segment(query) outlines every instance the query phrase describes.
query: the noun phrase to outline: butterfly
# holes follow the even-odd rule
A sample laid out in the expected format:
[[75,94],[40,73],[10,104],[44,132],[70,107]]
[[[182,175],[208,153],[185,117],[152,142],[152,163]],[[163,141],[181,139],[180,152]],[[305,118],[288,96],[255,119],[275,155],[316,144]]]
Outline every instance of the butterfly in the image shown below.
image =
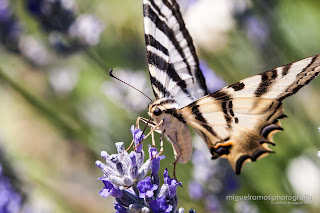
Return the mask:
[[272,152],[268,145],[274,145],[273,136],[276,132],[283,130],[279,120],[288,116],[283,113],[282,100],[294,94],[316,77],[320,71],[320,54],[270,70],[242,80],[209,95],[203,75],[199,67],[199,62],[192,39],[186,28],[181,14],[179,10],[179,6],[175,0],[143,0],[144,27],[148,66],[152,88],[156,99],[148,108],[148,113],[157,129],[171,142],[177,162],[184,164],[190,160],[193,148],[188,125],[192,127],[202,138],[207,145],[214,159],[221,157],[228,159],[236,174],[240,174],[242,168],[245,162],[254,161]]

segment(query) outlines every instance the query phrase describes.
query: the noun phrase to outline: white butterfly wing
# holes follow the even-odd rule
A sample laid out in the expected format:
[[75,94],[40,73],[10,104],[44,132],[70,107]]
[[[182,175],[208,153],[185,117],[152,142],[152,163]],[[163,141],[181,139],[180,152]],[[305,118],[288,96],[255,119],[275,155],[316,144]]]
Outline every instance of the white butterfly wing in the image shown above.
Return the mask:
[[295,93],[319,74],[320,70],[320,56],[316,55],[251,77],[245,79],[237,83],[224,88],[197,101],[181,109],[177,110],[177,113],[183,116],[184,120],[190,125],[194,127],[207,144],[214,158],[221,157],[226,157],[238,175],[241,171],[242,165],[249,160],[254,161],[260,157],[272,151],[268,148],[268,144],[274,144],[272,138],[275,132],[283,130],[278,119],[286,117],[283,113],[282,105],[281,101],[287,97]]
[[207,89],[204,78],[199,67],[198,59],[190,36],[186,28],[181,15],[178,4],[174,1],[166,0],[143,0],[144,21],[145,37],[147,53],[147,57],[151,82],[156,99],[165,98],[170,98],[175,100],[180,108],[189,104],[197,100],[207,94]]

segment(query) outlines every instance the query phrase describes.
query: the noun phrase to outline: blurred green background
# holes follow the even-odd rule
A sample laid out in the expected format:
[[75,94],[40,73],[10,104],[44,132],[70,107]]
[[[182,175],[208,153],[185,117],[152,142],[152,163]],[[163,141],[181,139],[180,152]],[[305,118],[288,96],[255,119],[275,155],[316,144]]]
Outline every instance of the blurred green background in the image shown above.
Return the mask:
[[[62,1],[76,18],[84,14],[94,15],[99,21],[101,34],[97,43],[83,45],[83,38],[72,37],[69,31],[48,28],[44,21],[47,17],[34,15],[27,4],[45,1],[8,1],[0,0],[0,3],[7,2],[10,13],[19,24],[18,40],[12,40],[17,47],[10,45],[10,39],[2,39],[0,46],[0,129],[1,145],[7,159],[21,183],[20,186],[27,198],[26,202],[34,212],[114,212],[112,198],[103,198],[98,195],[103,186],[101,182],[96,180],[103,173],[94,164],[95,160],[101,160],[100,151],[105,150],[111,153],[115,152],[114,142],[123,141],[128,145],[131,141],[130,127],[138,116],[147,116],[148,100],[137,92],[110,78],[106,73],[110,68],[114,68],[114,74],[153,97],[148,77],[144,41],[142,10],[142,1],[122,0],[90,1],[80,0],[76,1],[66,0]],[[234,83],[246,77],[313,55],[320,53],[320,12],[320,2],[315,0],[252,1],[218,0],[180,0],[181,8],[188,29],[193,37],[199,58],[204,61],[228,84]],[[285,131],[275,136],[276,147],[272,147],[276,153],[254,163],[246,164],[241,175],[237,176],[238,186],[230,195],[312,195],[312,204],[296,205],[275,205],[268,201],[251,201],[242,206],[236,201],[220,201],[222,210],[212,212],[320,212],[320,158],[316,156],[320,148],[318,128],[320,124],[319,110],[320,100],[319,96],[320,80],[316,79],[298,93],[284,102],[285,113],[290,118],[282,121]],[[204,201],[190,198],[188,194],[188,183],[191,179],[194,165],[190,162],[185,165],[178,165],[177,174],[184,187],[178,188],[179,206],[188,209],[192,208],[202,212],[207,212]],[[171,145],[166,142],[164,147],[166,158],[162,163],[162,170],[167,167],[172,171],[171,164],[174,160]],[[100,33],[93,30],[88,35]],[[49,18],[57,18],[53,12]],[[59,39],[60,46],[54,42]],[[7,36],[3,30],[1,36]],[[207,79],[208,84],[213,82]]]

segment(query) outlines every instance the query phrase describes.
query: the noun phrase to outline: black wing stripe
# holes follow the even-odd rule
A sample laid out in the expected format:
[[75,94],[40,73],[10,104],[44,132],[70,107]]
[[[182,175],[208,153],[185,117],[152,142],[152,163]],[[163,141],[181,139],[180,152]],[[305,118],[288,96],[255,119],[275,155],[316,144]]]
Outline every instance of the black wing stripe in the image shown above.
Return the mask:
[[207,121],[202,115],[202,114],[199,109],[199,105],[197,105],[197,102],[195,102],[191,104],[187,107],[191,108],[192,113],[195,117],[195,119],[199,122],[201,126],[211,133],[213,136],[217,137],[217,133],[213,130],[211,126],[209,126]]
[[275,79],[278,75],[277,74],[277,70],[275,69],[268,71],[261,74],[261,81],[257,89],[254,94],[255,94],[256,97],[260,97],[261,96],[267,92],[268,92],[272,85],[275,81]]
[[169,54],[167,48],[166,48],[162,45],[151,35],[145,35],[145,40],[147,44],[147,46],[151,46],[156,49],[160,51],[164,54],[168,56]]
[[[319,75],[320,70],[319,65],[320,67],[320,61],[319,59],[320,55],[315,55],[310,62],[301,72],[296,75],[296,80],[288,86],[286,90],[278,96],[277,100],[281,101],[290,96],[294,94],[299,91],[302,87],[310,83],[311,79],[312,80]],[[290,72],[290,69],[287,71]]]
[[[175,35],[174,31],[167,26],[167,24],[158,18],[156,13],[150,8],[148,8],[149,14],[148,16],[152,22],[156,25],[156,27],[166,35],[173,45],[181,57],[184,63],[186,64],[189,74],[192,75],[190,66],[186,59],[185,55],[182,48],[176,38]],[[145,6],[149,7],[151,6],[147,5]],[[149,1],[152,3],[153,3],[153,1]]]
[[239,91],[245,88],[245,84],[242,83],[242,82],[238,82],[233,84],[227,87],[229,88],[233,88],[234,90],[235,91]]
[[[180,78],[180,77],[174,69],[172,65],[173,64],[168,64],[165,60],[156,54],[150,51],[148,51],[147,55],[149,63],[150,64],[158,68],[163,71],[165,71],[168,76],[175,82],[177,83],[177,84],[183,92],[189,96],[191,96],[190,95],[187,89],[187,85],[185,81]],[[166,95],[165,97],[167,97]]]
[[288,64],[283,67],[282,73],[282,77],[283,76],[287,75],[290,68],[292,64],[292,63]]
[[172,99],[166,99],[156,104],[152,104],[155,106],[165,105],[168,104],[172,104],[176,103],[176,101]]
[[[157,12],[159,17],[161,17],[165,18],[165,16],[161,11],[159,7],[155,4],[153,0],[151,0],[149,1],[152,6]],[[150,9],[149,7],[148,10],[143,10],[146,11],[152,11],[151,7]],[[148,5],[144,5],[144,7],[146,6],[150,6]],[[153,16],[156,18],[157,16],[158,15]]]
[[[152,75],[170,94],[177,102],[179,108],[186,106],[195,100],[199,99],[208,93],[204,77],[199,67],[199,63],[193,41],[186,28],[179,8],[179,4],[174,0],[143,0],[143,12],[144,20],[145,38],[150,75]],[[154,93],[158,93],[156,97],[157,99],[166,97],[168,96],[163,96],[164,92],[160,86],[159,88],[153,85]]]
[[283,103],[279,102],[273,113],[269,115],[266,121],[269,121],[271,117],[275,114],[282,105],[282,104]]
[[[156,89],[162,93],[164,97],[171,97],[171,96],[170,92],[165,89],[161,82],[160,82],[150,74],[150,78],[152,86],[156,88],[158,88]],[[154,94],[157,99],[159,98],[157,93],[154,90]]]
[[216,100],[220,100],[227,101],[231,98],[233,97],[226,92],[227,91],[220,90],[216,92],[215,92],[209,95],[212,97],[216,99]]
[[[185,40],[187,41],[188,47],[196,64],[196,67],[199,67],[199,63],[194,46],[193,47],[193,42],[192,38],[188,32],[188,30],[186,29],[184,21],[180,12],[179,5],[174,1],[172,1],[172,6],[167,0],[163,0],[164,4],[170,9],[174,17],[175,17],[179,24],[181,33],[182,33]],[[188,68],[189,74],[191,74],[191,70],[189,64],[187,64]],[[196,70],[199,71],[201,70]]]

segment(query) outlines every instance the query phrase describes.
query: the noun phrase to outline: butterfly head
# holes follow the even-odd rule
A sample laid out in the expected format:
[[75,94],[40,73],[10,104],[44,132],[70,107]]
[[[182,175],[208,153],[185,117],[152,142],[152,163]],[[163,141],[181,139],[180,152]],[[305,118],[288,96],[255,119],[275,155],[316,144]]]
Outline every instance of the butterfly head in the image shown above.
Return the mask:
[[150,116],[157,121],[159,121],[163,119],[167,114],[171,114],[177,108],[177,104],[174,100],[170,99],[164,99],[166,100],[160,99],[158,101],[157,99],[154,103],[150,104],[148,108],[149,112],[148,111],[149,116]]

